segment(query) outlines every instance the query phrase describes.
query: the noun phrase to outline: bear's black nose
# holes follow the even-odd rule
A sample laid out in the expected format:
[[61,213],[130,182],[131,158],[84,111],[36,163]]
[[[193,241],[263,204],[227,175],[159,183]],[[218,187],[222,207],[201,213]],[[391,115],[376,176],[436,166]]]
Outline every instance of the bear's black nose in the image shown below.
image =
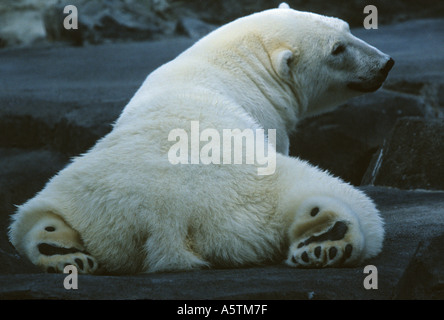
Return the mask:
[[381,69],[381,73],[384,73],[382,74],[387,75],[392,68],[394,66],[395,62],[391,57],[386,63],[384,67]]

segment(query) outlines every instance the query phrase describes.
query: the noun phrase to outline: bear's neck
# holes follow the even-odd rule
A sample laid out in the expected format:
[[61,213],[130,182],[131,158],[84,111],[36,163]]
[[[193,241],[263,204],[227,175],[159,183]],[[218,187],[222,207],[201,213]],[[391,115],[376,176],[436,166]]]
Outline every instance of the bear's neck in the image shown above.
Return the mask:
[[[216,89],[235,101],[260,125],[267,131],[269,129],[276,129],[276,148],[278,152],[288,154],[289,144],[289,137],[296,128],[296,125],[302,114],[304,109],[302,102],[293,88],[276,77],[273,70],[268,56],[265,51],[255,50],[248,50],[248,48],[240,46],[235,50],[222,53],[222,58],[219,50],[217,60],[212,61],[215,74],[226,73],[219,79],[233,79],[233,81],[221,83]],[[260,53],[252,53],[256,51]]]

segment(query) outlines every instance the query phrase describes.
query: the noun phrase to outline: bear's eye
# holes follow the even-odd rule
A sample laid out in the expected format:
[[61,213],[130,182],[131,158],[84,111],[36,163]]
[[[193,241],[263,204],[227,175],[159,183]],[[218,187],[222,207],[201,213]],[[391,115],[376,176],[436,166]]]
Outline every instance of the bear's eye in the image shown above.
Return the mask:
[[332,55],[337,55],[345,51],[346,48],[345,45],[341,44],[337,44],[333,47],[332,51]]

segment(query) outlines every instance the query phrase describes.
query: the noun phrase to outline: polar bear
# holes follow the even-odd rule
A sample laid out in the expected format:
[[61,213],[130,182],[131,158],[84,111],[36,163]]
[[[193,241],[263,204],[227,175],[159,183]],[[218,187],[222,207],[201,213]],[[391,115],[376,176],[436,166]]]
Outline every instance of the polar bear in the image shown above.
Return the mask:
[[[9,231],[10,241],[20,253],[48,272],[62,272],[66,265],[75,265],[81,273],[124,274],[175,271],[214,267],[234,267],[282,261],[293,267],[309,268],[355,266],[381,252],[384,236],[384,223],[375,205],[363,192],[322,170],[288,154],[289,136],[300,119],[327,111],[348,99],[378,89],[385,80],[394,63],[390,57],[352,35],[347,23],[338,19],[282,7],[260,12],[235,20],[204,37],[176,58],[150,74],[116,121],[111,132],[86,153],[76,158],[48,182],[42,191],[19,207],[13,216]],[[230,128],[237,139],[248,129],[266,131],[267,154],[275,160],[275,167],[267,174],[259,174],[257,169],[264,163],[206,163],[186,153],[182,162],[174,163],[169,158],[172,146],[178,143],[178,135],[169,140],[174,129],[190,137],[193,121],[198,123],[201,135],[207,128],[217,132]],[[246,144],[242,144],[239,151],[247,150]]]

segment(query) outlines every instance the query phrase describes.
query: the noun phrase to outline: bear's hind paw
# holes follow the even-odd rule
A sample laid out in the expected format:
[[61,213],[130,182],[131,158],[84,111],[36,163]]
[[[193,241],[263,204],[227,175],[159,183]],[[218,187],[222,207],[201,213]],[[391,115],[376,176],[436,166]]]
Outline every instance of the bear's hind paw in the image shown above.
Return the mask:
[[307,206],[302,206],[301,210],[297,216],[295,222],[290,230],[291,244],[288,257],[286,261],[287,264],[294,267],[311,268],[332,267],[351,266],[360,262],[363,254],[365,239],[360,227],[359,221],[349,208],[338,201],[331,199],[320,198],[309,202]]
[[72,228],[58,215],[51,213],[47,213],[38,221],[24,237],[23,243],[24,251],[28,258],[36,265],[47,272],[57,273],[62,272],[67,265],[74,265],[79,273],[93,273],[98,270],[98,263],[94,257],[87,253],[79,235],[77,231]]
[[38,249],[41,255],[35,263],[49,273],[59,273],[63,272],[64,268],[69,265],[72,265],[76,267],[79,273],[86,274],[93,274],[98,268],[98,264],[95,258],[84,252],[80,252],[77,248],[66,248],[46,243],[42,243],[38,245]]
[[345,242],[339,243],[331,243],[326,242],[322,243],[313,243],[299,248],[291,253],[286,263],[291,266],[304,268],[313,268],[330,267],[345,266],[349,264],[353,251],[353,245]]

